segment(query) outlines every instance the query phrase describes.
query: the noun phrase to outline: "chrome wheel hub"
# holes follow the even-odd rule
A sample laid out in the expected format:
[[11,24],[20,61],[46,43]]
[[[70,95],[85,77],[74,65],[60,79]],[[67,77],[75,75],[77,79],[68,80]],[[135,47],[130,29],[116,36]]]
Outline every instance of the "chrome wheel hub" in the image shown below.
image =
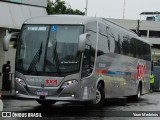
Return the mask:
[[101,95],[100,91],[97,90],[96,93],[96,99],[91,102],[94,104],[98,104],[101,100]]

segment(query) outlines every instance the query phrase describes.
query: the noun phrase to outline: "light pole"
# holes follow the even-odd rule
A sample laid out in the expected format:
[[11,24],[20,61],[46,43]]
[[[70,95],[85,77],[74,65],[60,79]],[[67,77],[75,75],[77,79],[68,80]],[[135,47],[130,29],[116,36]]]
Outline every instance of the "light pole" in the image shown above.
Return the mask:
[[140,27],[140,20],[138,19],[137,27],[136,32],[139,37],[140,35],[140,29],[139,31]]
[[86,3],[85,14],[87,16],[88,4],[88,0],[86,0]]
[[124,0],[123,7],[123,19],[125,19],[125,3],[126,5],[125,1],[126,0]]

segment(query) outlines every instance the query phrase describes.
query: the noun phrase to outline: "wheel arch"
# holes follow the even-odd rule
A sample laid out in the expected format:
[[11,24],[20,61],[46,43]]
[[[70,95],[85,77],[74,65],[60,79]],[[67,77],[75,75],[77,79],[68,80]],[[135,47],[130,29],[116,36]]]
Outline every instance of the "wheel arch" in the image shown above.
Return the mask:
[[99,86],[102,86],[104,90],[105,88],[105,83],[103,79],[99,79],[96,84],[97,89]]
[[93,100],[86,102],[86,105],[89,107],[93,108],[97,108],[102,107],[105,101],[105,93],[104,89],[105,87],[104,80],[103,79],[100,79],[96,81],[96,87],[95,85],[96,89],[96,98]]

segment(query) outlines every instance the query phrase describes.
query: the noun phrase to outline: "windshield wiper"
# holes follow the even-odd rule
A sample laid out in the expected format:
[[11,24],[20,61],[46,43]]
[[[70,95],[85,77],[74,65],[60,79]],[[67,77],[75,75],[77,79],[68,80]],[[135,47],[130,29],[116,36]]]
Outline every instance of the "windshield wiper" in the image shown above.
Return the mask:
[[29,74],[33,69],[34,67],[37,74],[38,74],[36,67],[36,65],[40,60],[40,58],[42,54],[42,47],[43,43],[42,41],[39,49],[36,53],[32,61],[31,62],[29,67],[27,71]]
[[54,53],[53,57],[54,55],[53,60],[54,60],[56,64],[55,65],[59,76],[60,74],[61,76],[61,70],[59,69],[60,63],[57,51],[57,40],[55,43],[55,47],[53,53]]

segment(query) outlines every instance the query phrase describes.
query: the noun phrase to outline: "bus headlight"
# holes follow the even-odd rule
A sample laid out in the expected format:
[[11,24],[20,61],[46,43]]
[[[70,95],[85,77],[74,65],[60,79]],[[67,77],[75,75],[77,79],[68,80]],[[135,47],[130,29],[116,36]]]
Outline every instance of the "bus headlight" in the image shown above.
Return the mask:
[[20,78],[16,77],[16,81],[24,86],[26,86],[26,84],[24,80]]
[[70,80],[65,82],[64,82],[62,86],[62,88],[65,88],[74,84],[78,83],[78,81],[76,80]]

